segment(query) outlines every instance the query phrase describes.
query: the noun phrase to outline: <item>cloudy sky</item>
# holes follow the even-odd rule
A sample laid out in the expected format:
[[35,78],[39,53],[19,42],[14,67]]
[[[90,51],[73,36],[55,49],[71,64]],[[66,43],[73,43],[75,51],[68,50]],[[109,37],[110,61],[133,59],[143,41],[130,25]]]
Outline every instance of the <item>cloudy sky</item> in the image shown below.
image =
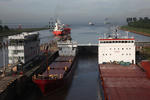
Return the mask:
[[57,16],[66,23],[72,24],[75,23],[75,24],[79,23],[88,23],[88,21],[92,21],[96,23],[103,23],[105,18],[108,18],[110,22],[117,23],[124,23],[127,16],[128,17],[133,17],[133,16],[137,17],[141,17],[146,16],[150,17],[150,0],[0,0],[0,18],[3,22],[4,23],[46,23],[49,21],[50,17]]

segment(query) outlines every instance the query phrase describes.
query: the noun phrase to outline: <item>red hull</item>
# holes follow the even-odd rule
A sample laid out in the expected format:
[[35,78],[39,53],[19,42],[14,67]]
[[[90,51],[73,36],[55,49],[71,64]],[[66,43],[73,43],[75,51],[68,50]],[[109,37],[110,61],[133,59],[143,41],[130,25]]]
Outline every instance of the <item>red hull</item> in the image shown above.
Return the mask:
[[60,35],[70,34],[71,32],[71,28],[64,28],[64,30],[60,31],[62,30],[54,31],[53,30],[53,34],[57,36]]
[[46,92],[46,91],[55,89],[56,88],[60,87],[63,83],[63,79],[55,80],[46,80],[37,79],[33,80],[34,84],[35,82],[41,90],[41,91],[44,95]]
[[[72,74],[75,68],[75,66],[73,66],[74,60],[75,60],[74,57],[72,62],[64,61],[67,63],[67,62],[72,64],[68,64],[67,65],[71,66],[69,67],[71,68],[67,67],[69,68],[61,79],[50,79],[38,78],[33,78],[33,82],[36,83],[41,90],[42,93],[45,94],[50,90],[53,90],[58,88],[62,86],[63,85],[68,83],[68,81],[70,81],[72,77]],[[65,66],[65,64],[63,65],[61,66]],[[52,67],[53,67],[53,66],[51,63]],[[46,72],[45,70],[44,74]],[[47,74],[45,77],[46,78]],[[59,63],[58,61],[57,63]],[[57,69],[56,71],[58,71]]]

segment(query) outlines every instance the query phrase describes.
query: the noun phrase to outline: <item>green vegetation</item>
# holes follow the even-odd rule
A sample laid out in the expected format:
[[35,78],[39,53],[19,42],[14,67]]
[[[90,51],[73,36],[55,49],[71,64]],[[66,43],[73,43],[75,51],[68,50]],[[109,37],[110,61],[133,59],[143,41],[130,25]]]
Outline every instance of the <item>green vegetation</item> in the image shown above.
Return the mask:
[[150,60],[150,47],[144,47],[142,50],[144,57],[148,60]]
[[136,33],[148,36],[150,36],[150,19],[147,17],[142,18],[141,16],[138,20],[136,17],[132,17],[134,18],[127,18],[126,20],[128,24],[129,25],[120,27],[120,29],[125,30]]
[[150,28],[150,19],[147,17],[142,18],[141,16],[138,20],[136,17],[132,17],[134,18],[127,18],[126,20],[128,24],[128,26],[133,27],[139,28],[143,28],[147,29]]
[[121,29],[124,30],[133,31],[140,32],[148,34],[150,34],[150,29],[140,28],[133,27],[129,26],[122,26]]
[[10,29],[6,26],[2,27],[1,25],[0,28],[0,36],[6,36],[16,34],[18,34],[22,32],[32,32],[36,31],[45,30],[49,28],[34,28],[20,29]]

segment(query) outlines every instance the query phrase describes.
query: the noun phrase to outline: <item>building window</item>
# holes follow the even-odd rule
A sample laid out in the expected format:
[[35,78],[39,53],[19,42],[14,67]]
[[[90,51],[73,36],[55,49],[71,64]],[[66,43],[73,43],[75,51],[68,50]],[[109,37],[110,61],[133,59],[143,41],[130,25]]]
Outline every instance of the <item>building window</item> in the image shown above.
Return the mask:
[[111,48],[110,49],[111,51]]
[[131,55],[131,53],[128,54]]
[[121,49],[124,50],[124,48]]
[[124,55],[123,53],[122,55]]

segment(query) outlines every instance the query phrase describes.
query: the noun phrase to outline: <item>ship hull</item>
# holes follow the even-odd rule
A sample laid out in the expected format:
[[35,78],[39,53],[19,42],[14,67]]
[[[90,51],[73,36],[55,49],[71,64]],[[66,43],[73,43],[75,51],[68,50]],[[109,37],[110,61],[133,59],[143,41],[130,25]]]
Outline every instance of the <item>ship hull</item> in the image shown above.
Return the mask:
[[75,64],[76,58],[75,56],[74,60],[73,60],[70,68],[62,79],[51,80],[47,79],[33,79],[33,82],[38,85],[38,86],[43,94],[44,95],[45,95],[50,91],[52,91],[61,87],[65,85],[68,85],[68,82],[69,84],[72,79],[73,74],[75,69]]
[[45,80],[37,79],[32,81],[37,84],[43,94],[46,94],[47,91],[52,90],[53,90],[60,87],[63,83],[64,82],[63,79],[55,80]]
[[53,34],[56,36],[61,35],[70,34],[71,33],[71,29],[69,28],[65,28],[62,30],[57,30],[59,31],[55,30],[54,29]]
[[53,31],[53,34],[57,36],[62,34],[62,31]]

